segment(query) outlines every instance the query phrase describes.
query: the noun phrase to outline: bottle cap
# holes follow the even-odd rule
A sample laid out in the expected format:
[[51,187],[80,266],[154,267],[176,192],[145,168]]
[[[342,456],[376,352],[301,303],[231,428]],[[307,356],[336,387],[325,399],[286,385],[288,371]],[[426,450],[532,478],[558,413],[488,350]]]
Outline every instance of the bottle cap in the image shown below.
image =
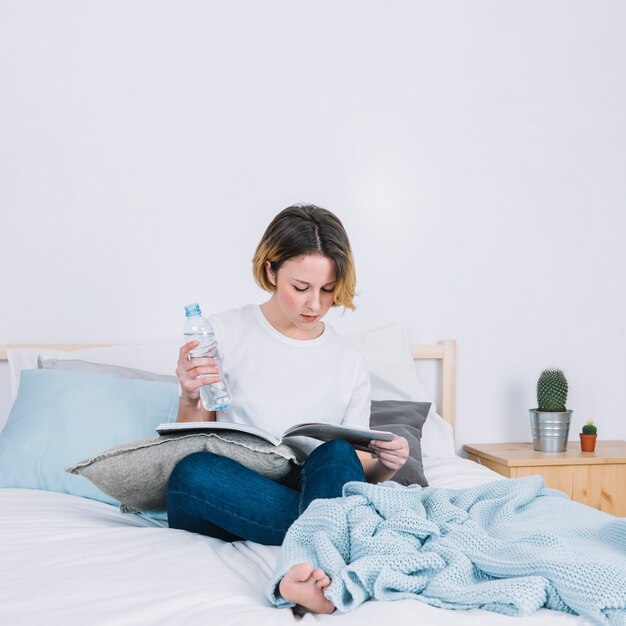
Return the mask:
[[191,304],[185,305],[185,315],[187,318],[195,316],[200,316],[201,314],[201,310],[198,303],[193,303]]

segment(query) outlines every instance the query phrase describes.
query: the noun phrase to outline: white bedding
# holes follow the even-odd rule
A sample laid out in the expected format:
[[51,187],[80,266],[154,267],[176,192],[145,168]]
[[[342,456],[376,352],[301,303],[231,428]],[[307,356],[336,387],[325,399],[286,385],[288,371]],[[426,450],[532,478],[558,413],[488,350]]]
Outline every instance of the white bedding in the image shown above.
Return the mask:
[[[134,515],[123,514],[114,506],[65,494],[21,489],[0,489],[0,625],[129,625],[262,624],[273,625],[320,622],[361,625],[376,624],[439,626],[461,624],[526,626],[590,624],[582,618],[542,609],[528,618],[512,618],[485,611],[454,611],[439,609],[411,600],[388,603],[368,602],[351,614],[307,615],[300,621],[287,609],[274,609],[265,599],[263,591],[272,571],[278,549],[247,542],[225,543],[215,539],[163,527],[163,523]],[[431,485],[445,487],[471,487],[500,476],[466,459],[456,457],[443,459],[425,458],[425,472]]]

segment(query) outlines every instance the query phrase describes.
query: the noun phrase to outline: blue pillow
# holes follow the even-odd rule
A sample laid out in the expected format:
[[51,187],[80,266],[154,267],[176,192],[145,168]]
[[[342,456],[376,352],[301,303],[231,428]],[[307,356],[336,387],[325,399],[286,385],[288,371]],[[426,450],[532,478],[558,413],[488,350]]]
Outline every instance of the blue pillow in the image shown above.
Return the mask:
[[138,439],[155,436],[155,428],[161,423],[175,420],[178,407],[179,386],[175,383],[123,379],[111,374],[35,369],[22,371],[18,394],[6,424],[0,435],[0,487],[40,489],[77,495],[113,504],[119,503],[100,490],[86,478],[64,472],[64,468],[110,447]]

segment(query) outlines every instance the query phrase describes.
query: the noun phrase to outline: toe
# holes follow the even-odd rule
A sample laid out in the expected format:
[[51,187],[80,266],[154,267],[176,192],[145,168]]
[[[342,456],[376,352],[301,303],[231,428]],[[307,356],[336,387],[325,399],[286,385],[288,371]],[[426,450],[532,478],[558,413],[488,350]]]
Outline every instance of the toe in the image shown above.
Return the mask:
[[317,581],[325,577],[326,577],[326,573],[320,568],[319,567],[314,569],[311,573],[312,578],[313,578]]
[[292,579],[300,582],[304,582],[310,578],[312,574],[312,569],[310,564],[306,563],[300,563],[292,566],[289,570],[287,574]]
[[330,585],[330,579],[324,571],[320,568],[317,568],[311,572],[311,576],[315,581],[317,588],[324,589]]

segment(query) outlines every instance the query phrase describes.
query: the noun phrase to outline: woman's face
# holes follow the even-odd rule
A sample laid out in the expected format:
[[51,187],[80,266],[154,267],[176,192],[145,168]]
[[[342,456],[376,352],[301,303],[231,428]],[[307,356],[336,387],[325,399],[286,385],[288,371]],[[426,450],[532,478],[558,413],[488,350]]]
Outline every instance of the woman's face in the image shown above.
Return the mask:
[[320,254],[312,254],[294,258],[284,262],[276,274],[272,272],[267,261],[266,268],[269,279],[277,287],[273,297],[286,322],[306,332],[314,332],[319,326],[321,320],[334,302],[333,290],[336,282],[335,265],[334,260]]

